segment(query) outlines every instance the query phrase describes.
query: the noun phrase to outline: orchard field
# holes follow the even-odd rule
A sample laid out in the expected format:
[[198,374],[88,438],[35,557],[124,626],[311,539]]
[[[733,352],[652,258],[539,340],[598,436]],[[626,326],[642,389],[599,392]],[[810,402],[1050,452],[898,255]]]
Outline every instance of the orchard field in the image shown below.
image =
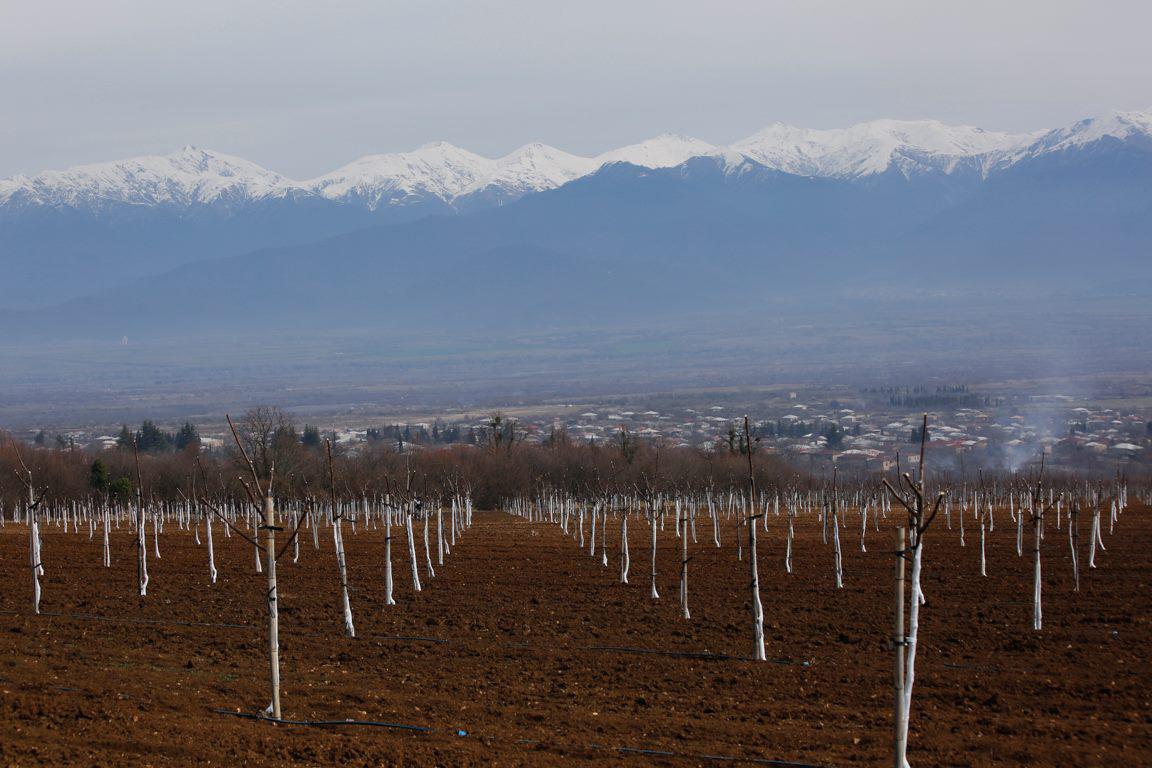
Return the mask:
[[[236,716],[259,714],[268,702],[265,580],[255,572],[251,545],[216,528],[217,583],[209,581],[203,536],[170,520],[163,527],[146,597],[138,597],[135,537],[128,524],[110,532],[111,567],[104,567],[100,532],[42,521],[42,614],[32,613],[27,526],[10,521],[0,531],[0,762],[6,765],[315,764],[434,765],[660,764],[891,765],[893,564],[892,516],[867,531],[864,553],[850,514],[843,532],[843,588],[836,589],[833,550],[813,517],[796,518],[792,574],[784,569],[786,518],[770,516],[757,544],[768,661],[752,662],[746,548],[738,559],[735,522],[722,521],[720,549],[703,517],[689,549],[690,621],[682,618],[678,595],[681,546],[672,517],[658,534],[657,601],[649,597],[647,525],[631,520],[632,583],[620,584],[620,520],[608,515],[608,566],[557,524],[479,509],[441,566],[414,593],[402,529],[392,528],[396,606],[383,603],[384,527],[365,521],[343,533],[356,638],[345,637],[332,535],[301,535],[298,561],[280,560],[279,587],[283,719],[327,725],[274,724]],[[1152,509],[1137,500],[1125,510],[1088,569],[1088,520],[1081,520],[1081,590],[1074,593],[1067,534],[1048,525],[1044,543],[1044,626],[1032,630],[1032,553],[1018,557],[1008,511],[998,509],[987,539],[987,577],[980,575],[978,530],[969,513],[966,546],[961,546],[956,521],[937,520],[925,536],[919,650],[908,759],[919,766],[1152,765]]]

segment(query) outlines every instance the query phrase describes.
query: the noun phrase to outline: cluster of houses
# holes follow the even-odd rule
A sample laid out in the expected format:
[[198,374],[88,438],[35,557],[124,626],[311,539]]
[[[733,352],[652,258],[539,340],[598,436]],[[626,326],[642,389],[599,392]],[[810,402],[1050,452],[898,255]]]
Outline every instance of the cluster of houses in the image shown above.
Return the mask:
[[[380,427],[347,426],[326,434],[351,449],[366,442],[389,440],[400,450],[419,450],[443,444],[489,445],[500,431],[503,442],[542,443],[559,438],[608,446],[632,439],[711,451],[739,451],[743,443],[743,414],[749,413],[758,450],[777,455],[803,468],[822,472],[833,466],[844,472],[890,471],[898,465],[913,466],[918,459],[922,410],[899,398],[874,397],[863,393],[802,393],[786,391],[764,396],[758,402],[672,403],[656,409],[607,404],[554,406],[518,410],[517,414],[449,414],[433,422],[395,423]],[[1122,412],[1061,396],[988,398],[974,404],[972,396],[957,397],[953,408],[945,396],[935,398],[929,408],[929,449],[934,468],[963,473],[983,469],[1019,470],[1044,456],[1049,466],[1077,471],[1152,471],[1152,412]],[[117,447],[117,435],[68,435],[70,443],[96,449]],[[202,433],[202,446],[211,450],[225,445],[225,434]]]
[[[806,399],[791,391],[760,404],[738,407],[720,403],[644,410],[613,406],[570,406],[571,413],[519,421],[520,440],[544,443],[562,430],[569,439],[602,444],[620,443],[622,431],[630,438],[713,451],[740,450],[743,413],[750,413],[758,448],[809,468],[834,465],[845,471],[890,471],[898,462],[910,465],[917,463],[923,411],[826,398]],[[1073,470],[1100,470],[1137,465],[1152,470],[1152,415],[1078,405],[1070,398],[1048,396],[999,402],[988,408],[964,407],[929,410],[929,444],[934,466],[961,472],[987,468],[1017,470],[1045,456],[1048,466]],[[483,417],[470,426],[481,433],[491,422]]]

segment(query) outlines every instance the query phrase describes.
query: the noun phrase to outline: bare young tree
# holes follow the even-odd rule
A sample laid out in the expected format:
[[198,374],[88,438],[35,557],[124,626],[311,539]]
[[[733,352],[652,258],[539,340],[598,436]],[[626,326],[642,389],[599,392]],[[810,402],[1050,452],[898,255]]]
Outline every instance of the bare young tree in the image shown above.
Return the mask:
[[1042,486],[1045,460],[1042,453],[1039,472],[1037,478],[1035,492],[1032,497],[1031,518],[1034,534],[1034,548],[1033,630],[1038,631],[1042,629],[1042,611],[1041,546],[1043,535],[1043,523],[1045,518],[1055,507],[1061,496],[1045,505]]
[[[909,549],[901,548],[895,555],[902,560],[910,555],[912,560],[911,583],[911,595],[909,599],[907,633],[894,639],[896,656],[896,697],[894,731],[894,765],[898,768],[908,768],[907,753],[908,726],[913,688],[917,645],[919,609],[923,600],[921,584],[923,537],[940,509],[946,494],[941,491],[932,504],[928,501],[926,487],[925,447],[928,441],[928,415],[924,414],[922,424],[918,483],[907,473],[900,475],[901,491],[893,487],[886,478],[882,482],[893,498],[903,506],[908,514]],[[896,628],[902,629],[904,625],[904,602],[903,567],[898,568]]]
[[333,465],[331,441],[325,440],[325,445],[329,483],[328,484],[331,519],[340,585],[345,634],[349,637],[355,637],[355,631],[350,604],[345,551],[343,536],[343,513],[338,507],[335,484],[335,473]]
[[137,478],[136,497],[136,518],[137,528],[136,535],[138,574],[138,588],[140,596],[146,596],[149,579],[147,567],[146,522],[142,475],[140,466],[138,442],[134,437],[133,442],[133,454]]
[[46,495],[48,489],[43,489],[37,497],[34,484],[33,474],[25,462],[14,441],[12,446],[21,469],[13,471],[23,486],[26,497],[26,516],[29,529],[29,562],[33,580],[33,607],[36,614],[40,614],[41,586],[40,579],[44,573],[38,517],[38,510]]
[[757,492],[753,460],[753,441],[751,437],[748,416],[744,415],[744,428],[746,444],[750,494],[750,503],[748,524],[749,532],[749,561],[751,600],[753,619],[753,657],[760,662],[766,660],[763,625],[764,617],[759,585],[756,525]]
[[[275,453],[267,439],[269,433],[264,431],[257,433],[265,437],[251,444],[262,451],[262,460],[267,461],[265,474],[261,474],[256,463],[248,454],[240,434],[230,418],[225,415],[241,456],[251,475],[252,484],[241,478],[242,483],[254,507],[260,510],[262,517],[260,528],[265,534],[264,551],[267,564],[267,585],[266,600],[269,622],[268,637],[271,701],[266,713],[276,720],[281,719],[278,607],[278,590],[276,564],[278,556],[275,535],[277,529],[273,489],[276,470]],[[249,437],[257,434],[253,431]]]

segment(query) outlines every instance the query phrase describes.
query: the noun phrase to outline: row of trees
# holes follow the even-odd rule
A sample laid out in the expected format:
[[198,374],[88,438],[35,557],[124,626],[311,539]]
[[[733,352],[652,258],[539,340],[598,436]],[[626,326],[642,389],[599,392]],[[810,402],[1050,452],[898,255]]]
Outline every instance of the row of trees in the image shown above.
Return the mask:
[[[478,507],[493,508],[503,499],[530,496],[543,486],[580,495],[630,490],[643,484],[664,491],[736,487],[747,482],[747,471],[739,456],[687,448],[671,448],[632,438],[625,446],[611,442],[593,444],[567,440],[561,432],[543,444],[526,443],[498,429],[483,440],[490,447],[455,444],[432,451],[400,453],[392,442],[359,444],[354,451],[336,446],[332,451],[340,495],[354,498],[381,492],[409,466],[417,482],[429,488],[468,487]],[[165,444],[150,421],[126,439],[129,449],[94,452],[45,448],[23,450],[23,458],[48,494],[47,504],[101,496],[128,501],[137,483],[137,469],[133,441],[138,449],[141,491],[149,500],[177,502],[192,495],[192,485],[211,482],[210,492],[239,499],[247,496],[237,472],[245,464],[235,447],[213,450],[152,449]],[[289,414],[275,407],[255,407],[235,422],[240,442],[262,478],[274,468],[278,498],[305,499],[327,484],[326,451],[309,449],[301,439]],[[15,440],[0,433],[0,508],[9,513],[23,497],[12,472],[19,468]],[[774,457],[764,457],[756,468],[761,487],[806,486],[807,481]]]
[[[480,445],[454,444],[436,449],[403,454],[391,440],[332,449],[341,494],[354,498],[382,490],[391,478],[403,476],[403,466],[408,462],[417,479],[429,488],[468,486],[478,507],[495,508],[501,500],[535,496],[542,487],[582,497],[631,492],[642,486],[659,493],[723,491],[748,485],[743,432],[735,432],[730,451],[705,451],[694,448],[662,446],[621,431],[616,439],[590,443],[571,439],[560,429],[538,444],[526,442],[505,429],[506,419],[487,433]],[[48,503],[99,496],[127,500],[135,487],[137,475],[131,440],[139,449],[142,490],[151,500],[176,502],[191,494],[194,477],[201,486],[206,476],[213,484],[211,491],[243,499],[245,492],[237,479],[240,456],[233,446],[214,450],[175,450],[148,450],[158,444],[154,427],[147,421],[128,441],[128,450],[91,452],[45,447],[26,450],[24,457],[49,493]],[[259,406],[236,421],[238,435],[262,477],[275,466],[278,498],[297,499],[309,496],[326,483],[325,451],[309,445],[297,430],[290,416],[277,408]],[[823,487],[831,477],[805,475],[773,455],[761,455],[756,462],[756,481],[758,488],[802,490]],[[20,467],[0,432],[0,508],[10,512],[22,497],[12,471]],[[1013,484],[1014,476],[984,474],[984,482]],[[842,476],[842,482],[863,482],[867,478]],[[941,483],[950,483],[947,472],[939,475]],[[304,435],[320,433],[306,426]]]
[[145,453],[160,453],[170,451],[198,451],[201,445],[200,435],[196,427],[189,422],[185,422],[175,433],[166,432],[150,420],[145,420],[137,431],[132,431],[127,425],[123,425],[117,439],[117,444],[121,449],[128,450],[136,449]]

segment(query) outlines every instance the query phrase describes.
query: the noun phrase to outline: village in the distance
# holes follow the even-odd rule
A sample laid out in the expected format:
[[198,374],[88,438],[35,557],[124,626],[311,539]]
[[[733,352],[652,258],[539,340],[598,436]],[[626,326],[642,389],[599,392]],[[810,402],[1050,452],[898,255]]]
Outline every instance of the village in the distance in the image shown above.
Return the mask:
[[[630,441],[713,452],[742,452],[742,417],[749,414],[758,452],[779,456],[798,469],[820,475],[835,470],[846,477],[887,471],[917,463],[921,415],[930,415],[929,443],[935,468],[964,479],[982,470],[1021,472],[1044,459],[1048,467],[1084,474],[1111,475],[1145,471],[1152,465],[1152,410],[1144,397],[1097,398],[952,385],[946,386],[792,389],[643,396],[576,403],[509,404],[504,407],[430,410],[412,409],[392,416],[363,405],[338,412],[296,416],[296,437],[307,445],[328,438],[344,451],[353,452],[369,444],[390,445],[400,453],[454,445],[488,447],[498,440],[501,445],[572,443],[615,445]],[[154,451],[185,449],[190,440],[201,450],[226,450],[228,437],[225,423],[158,424],[148,420],[147,424],[53,432],[32,428],[24,433],[29,442],[92,450],[130,448],[132,438],[150,435],[142,444]]]

